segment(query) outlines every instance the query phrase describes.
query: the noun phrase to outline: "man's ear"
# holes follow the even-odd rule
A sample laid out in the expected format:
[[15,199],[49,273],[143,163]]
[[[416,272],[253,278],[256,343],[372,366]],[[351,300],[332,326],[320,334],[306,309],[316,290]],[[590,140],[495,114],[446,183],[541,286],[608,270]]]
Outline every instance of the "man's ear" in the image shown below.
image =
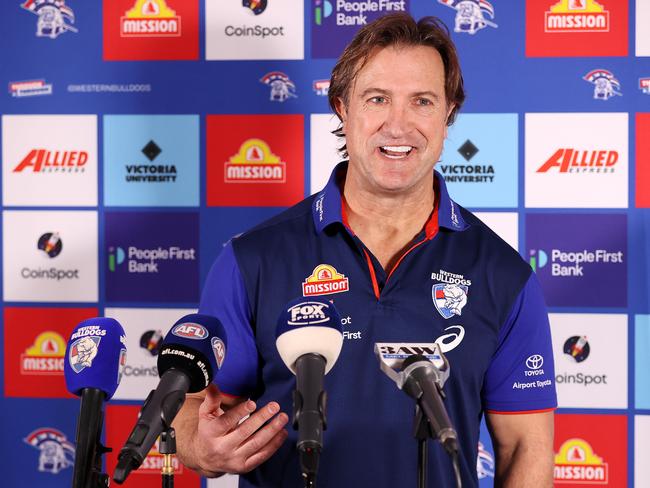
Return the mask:
[[347,118],[347,112],[345,104],[341,97],[337,97],[335,103],[336,112],[343,123],[345,123]]

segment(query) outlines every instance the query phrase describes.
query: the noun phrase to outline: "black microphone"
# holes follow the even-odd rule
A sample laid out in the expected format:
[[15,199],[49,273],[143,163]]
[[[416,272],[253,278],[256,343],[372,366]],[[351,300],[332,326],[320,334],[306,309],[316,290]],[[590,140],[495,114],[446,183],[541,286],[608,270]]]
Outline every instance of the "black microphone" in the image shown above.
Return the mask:
[[416,354],[406,358],[402,364],[402,370],[404,377],[403,391],[416,400],[427,417],[434,438],[439,439],[446,451],[451,455],[457,454],[459,448],[457,436],[443,402],[444,394],[442,389],[443,379],[437,367],[423,355]]
[[296,376],[296,389],[293,396],[294,410],[293,428],[298,430],[298,440],[297,444],[302,476],[307,487],[314,487],[319,462],[319,458],[323,445],[323,432],[326,428],[326,393],[323,386],[324,375],[329,372],[337,360],[341,350],[343,341],[341,319],[333,304],[322,298],[294,299],[282,313],[278,320],[276,332],[276,346],[283,361]]
[[125,334],[121,325],[113,318],[93,318],[82,321],[73,331],[67,345],[64,366],[64,374],[68,391],[82,398],[76,431],[76,445],[73,478],[73,488],[82,488],[102,486],[108,486],[108,476],[101,473],[102,464],[101,456],[110,450],[101,445],[100,438],[103,422],[103,404],[111,398],[117,389],[126,360]]
[[119,455],[113,478],[118,484],[123,483],[131,471],[138,468],[142,463],[159,435],[171,426],[173,420],[184,403],[186,393],[200,392],[209,386],[217,369],[221,367],[225,357],[226,345],[225,331],[219,320],[210,316],[199,314],[190,314],[178,320],[164,339],[158,357],[158,371],[161,378],[157,388],[151,391],[142,408],[137,422]]

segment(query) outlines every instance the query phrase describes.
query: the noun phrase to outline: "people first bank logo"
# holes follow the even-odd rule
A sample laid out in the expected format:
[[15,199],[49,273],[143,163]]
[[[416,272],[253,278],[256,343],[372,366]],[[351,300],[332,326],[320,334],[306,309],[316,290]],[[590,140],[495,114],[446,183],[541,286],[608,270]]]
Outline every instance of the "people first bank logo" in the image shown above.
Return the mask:
[[526,231],[527,253],[531,266],[536,272],[542,286],[548,306],[568,306],[623,307],[627,306],[627,219],[625,214],[532,214],[526,217]]
[[388,14],[398,12],[409,12],[410,0],[312,0],[312,41],[311,52],[313,58],[338,58],[358,30],[374,20]]
[[[198,213],[176,213],[110,212],[105,215],[107,252],[106,297],[108,301],[150,301],[195,302],[198,298]],[[139,231],[134,233],[136,227]]]
[[290,206],[304,198],[304,163],[303,134],[304,124],[302,115],[207,115],[207,206]]
[[103,2],[104,44],[104,60],[198,60],[198,1],[164,0],[112,0]]
[[556,56],[560,57],[573,56],[627,56],[628,2],[615,0],[527,0],[526,5],[526,56],[539,57]]

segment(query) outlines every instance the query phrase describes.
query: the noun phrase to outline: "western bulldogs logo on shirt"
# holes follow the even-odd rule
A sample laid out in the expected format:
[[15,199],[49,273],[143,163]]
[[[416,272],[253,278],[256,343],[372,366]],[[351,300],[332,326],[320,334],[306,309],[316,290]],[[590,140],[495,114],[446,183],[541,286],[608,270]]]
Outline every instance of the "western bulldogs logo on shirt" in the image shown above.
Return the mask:
[[467,303],[468,299],[468,291],[471,284],[471,280],[467,280],[461,275],[440,270],[438,273],[432,273],[431,279],[439,281],[443,283],[435,283],[432,288],[432,298],[436,308],[443,318],[448,319],[452,317],[462,315],[462,310]]

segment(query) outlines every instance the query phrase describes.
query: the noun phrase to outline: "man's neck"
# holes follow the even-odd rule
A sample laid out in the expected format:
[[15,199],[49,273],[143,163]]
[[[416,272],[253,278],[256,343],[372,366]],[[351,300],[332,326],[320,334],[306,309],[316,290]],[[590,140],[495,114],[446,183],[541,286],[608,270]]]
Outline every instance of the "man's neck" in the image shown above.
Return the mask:
[[402,254],[408,250],[415,236],[420,233],[429,219],[433,210],[435,197],[432,180],[430,185],[407,193],[394,194],[373,192],[355,185],[353,179],[345,182],[344,195],[344,202],[348,225],[370,251],[379,261],[386,271],[390,271],[398,261]]

